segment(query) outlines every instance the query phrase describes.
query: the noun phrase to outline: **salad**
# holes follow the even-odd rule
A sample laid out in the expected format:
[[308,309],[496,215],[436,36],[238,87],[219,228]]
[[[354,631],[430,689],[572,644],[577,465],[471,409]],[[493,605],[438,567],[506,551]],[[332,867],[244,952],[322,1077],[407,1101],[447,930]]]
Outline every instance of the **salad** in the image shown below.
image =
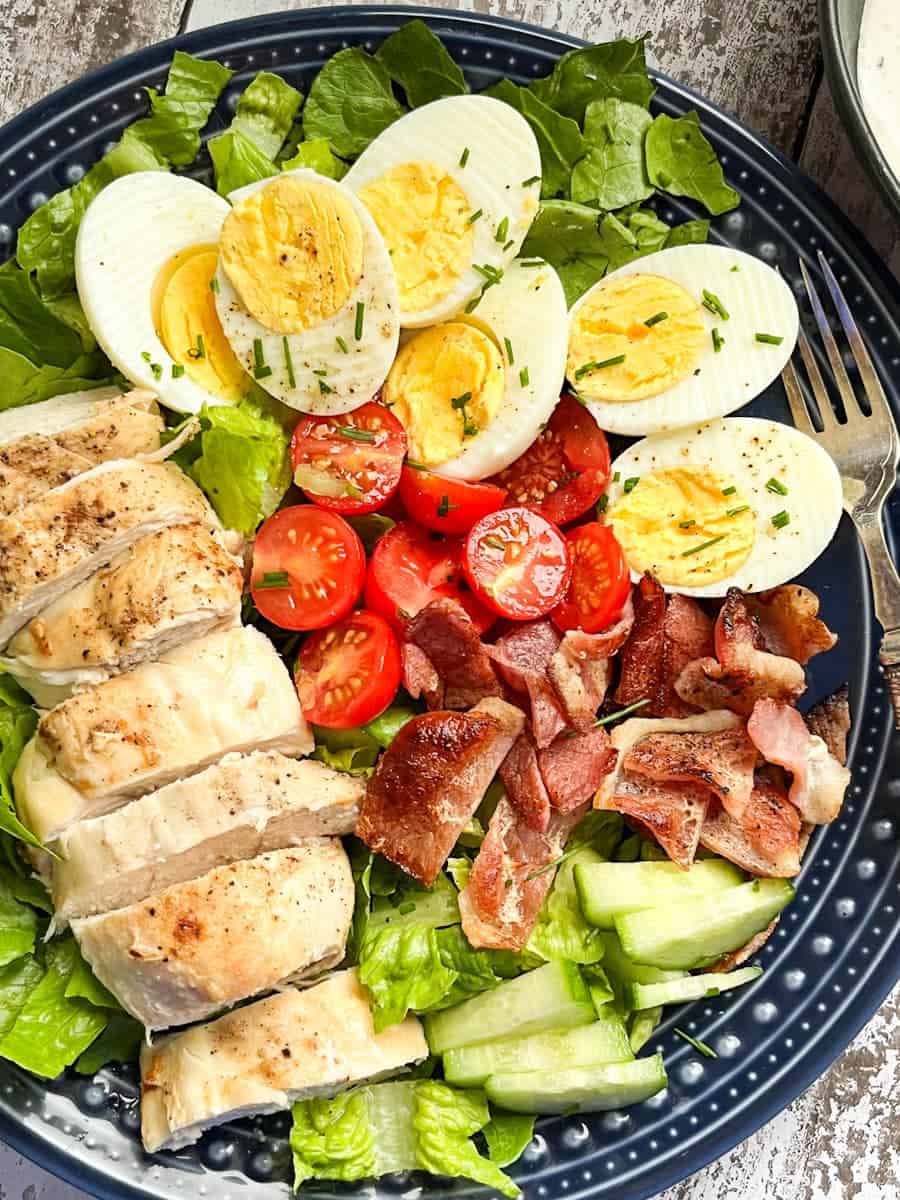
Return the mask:
[[[165,88],[94,167],[27,217],[0,283],[0,1057],[45,1078],[140,1060],[143,1142],[148,1154],[189,1145],[224,1121],[291,1108],[294,1181],[354,1180],[414,1169],[475,1180],[513,1197],[519,1188],[505,1171],[529,1146],[536,1118],[640,1104],[667,1086],[662,1054],[644,1052],[664,1009],[754,983],[762,968],[747,964],[777,925],[812,830],[837,818],[846,786],[847,690],[800,714],[808,660],[835,645],[813,593],[792,581],[825,551],[841,518],[841,482],[828,455],[793,427],[735,413],[777,378],[794,347],[799,319],[791,290],[766,262],[707,240],[713,219],[740,203],[695,116],[654,115],[642,38],[573,50],[527,88],[504,78],[477,95],[428,25],[412,20],[370,52],[346,47],[324,64],[306,94],[266,70],[237,88],[227,67],[176,52]],[[674,225],[659,217],[657,197],[675,197],[698,215]],[[700,1055],[716,1051],[679,1029]]]

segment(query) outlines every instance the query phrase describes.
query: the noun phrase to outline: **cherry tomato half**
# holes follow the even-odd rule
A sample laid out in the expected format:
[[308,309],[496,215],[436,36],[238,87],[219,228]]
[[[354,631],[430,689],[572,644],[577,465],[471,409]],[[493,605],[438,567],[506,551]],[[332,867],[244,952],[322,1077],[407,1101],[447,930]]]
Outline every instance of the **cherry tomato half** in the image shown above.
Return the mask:
[[346,615],[353,607],[362,589],[365,575],[365,553],[359,537],[342,517],[312,505],[300,505],[279,510],[261,526],[255,538],[250,586],[254,603],[264,617],[282,628],[298,630],[319,629]]
[[336,624],[312,634],[305,640],[297,660],[295,682],[302,710],[309,721],[325,727],[341,729],[353,728],[374,719],[390,704],[399,686],[401,675],[401,657],[397,639],[385,620],[370,612],[356,611]]
[[550,612],[564,596],[569,583],[570,567],[565,538],[558,528],[538,513],[524,506],[498,510],[483,518],[472,528],[465,542],[463,561],[465,573],[474,592],[481,601],[500,615],[520,620],[534,619]]
[[382,405],[370,402],[348,413],[326,417],[304,416],[295,428],[291,442],[291,452],[295,480],[311,501],[324,508],[347,514],[368,513],[380,507],[397,489],[407,444],[405,431],[399,421]]
[[508,490],[508,503],[532,506],[549,520],[560,526],[571,523],[594,505],[606,488],[610,469],[610,456],[606,438],[587,409],[571,396],[563,394],[546,428],[519,458],[490,481]]
[[568,553],[572,564],[572,573],[568,591],[559,606],[550,613],[550,617],[560,630],[580,629],[590,633],[598,632],[608,627],[620,614],[630,591],[630,573],[621,549],[610,527],[596,523],[588,523],[570,531],[567,536]]
[[428,529],[449,534],[464,534],[483,516],[498,509],[504,502],[506,494],[503,489],[488,483],[474,483],[445,479],[429,471],[404,466],[399,487],[399,495],[409,516]]
[[387,532],[378,541],[370,557],[365,588],[365,606],[381,615],[400,632],[408,620],[434,599],[449,596],[458,601],[466,610],[480,632],[484,632],[495,620],[494,614],[484,608],[465,586],[461,562],[461,545],[458,540],[438,538],[413,522],[403,522]]

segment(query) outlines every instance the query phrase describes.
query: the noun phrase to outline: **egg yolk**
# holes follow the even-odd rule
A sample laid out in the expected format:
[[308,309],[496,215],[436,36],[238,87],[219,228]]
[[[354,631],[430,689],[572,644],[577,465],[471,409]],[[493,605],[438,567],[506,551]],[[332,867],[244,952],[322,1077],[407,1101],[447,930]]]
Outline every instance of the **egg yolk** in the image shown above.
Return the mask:
[[184,367],[184,373],[194,382],[212,395],[227,402],[237,403],[248,389],[251,381],[242,368],[224,334],[215,306],[215,299],[210,284],[216,272],[218,253],[214,246],[197,246],[177,253],[162,269],[154,285],[153,306],[156,329],[170,356]]
[[223,268],[250,314],[268,329],[283,333],[297,333],[321,324],[344,306],[362,276],[364,252],[364,230],[350,199],[335,188],[313,181],[284,176],[236,203],[224,221],[219,247]]
[[457,455],[469,439],[488,426],[495,416],[503,399],[505,370],[500,352],[494,341],[476,326],[461,322],[450,322],[426,329],[406,342],[397,356],[382,390],[382,399],[406,428],[410,458],[426,466],[437,466]]
[[471,205],[466,194],[456,181],[431,162],[412,162],[393,167],[360,191],[358,197],[372,215],[387,245],[398,282],[401,311],[415,313],[429,308],[451,292],[471,262],[474,234]]
[[575,315],[570,333],[566,374],[582,397],[607,402],[631,402],[657,395],[691,375],[709,341],[699,304],[687,291],[673,281],[656,275],[635,274],[612,280],[597,289]]
[[662,583],[675,587],[696,587],[720,581],[735,572],[751,554],[756,536],[756,514],[729,478],[704,467],[684,466],[649,473],[641,477],[629,492],[616,501],[609,514],[614,533],[632,570],[651,573]]

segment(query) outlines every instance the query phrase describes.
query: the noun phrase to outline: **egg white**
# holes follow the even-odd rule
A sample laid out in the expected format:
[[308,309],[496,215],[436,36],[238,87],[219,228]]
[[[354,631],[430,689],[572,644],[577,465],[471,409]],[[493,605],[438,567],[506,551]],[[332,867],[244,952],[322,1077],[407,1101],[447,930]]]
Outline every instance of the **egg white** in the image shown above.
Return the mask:
[[[198,244],[217,244],[229,203],[200,182],[158,170],[125,175],[104,188],[89,206],[82,219],[76,240],[75,267],[78,294],[93,335],[114,366],[134,384],[153,390],[167,407],[183,413],[196,413],[202,406],[228,403],[205,390],[186,374],[172,378],[174,361],[156,332],[152,308],[152,288],[161,268],[178,252]],[[152,363],[163,369],[154,375]]]
[[[697,372],[655,396],[639,401],[618,403],[585,398],[586,403],[602,430],[632,436],[656,433],[723,416],[744,406],[766,389],[780,374],[795,347],[800,316],[790,287],[773,268],[747,253],[716,245],[691,244],[658,251],[611,272],[577,300],[570,311],[570,323],[593,294],[612,280],[636,274],[652,274],[671,279],[701,302],[704,289],[718,297],[729,315],[727,322],[701,306],[701,314],[710,335]],[[784,338],[779,346],[757,343],[757,333],[767,333]],[[724,341],[719,354],[714,351],[710,333],[716,327]],[[578,391],[578,381],[571,379],[572,386]]]
[[[474,269],[476,265],[503,269],[515,258],[536,213],[540,191],[541,161],[536,139],[526,120],[507,103],[486,96],[468,95],[443,98],[413,110],[378,135],[343,178],[347,186],[357,193],[393,167],[413,162],[430,162],[452,178],[467,196],[471,213],[481,213],[473,223],[472,254],[467,268],[447,296],[424,310],[401,313],[401,325],[415,328],[439,323],[459,311],[482,287],[485,277]],[[503,220],[509,220],[505,238],[498,242],[496,232]],[[467,150],[465,166],[459,165]]]
[[[699,587],[666,586],[667,591],[697,596],[719,597],[733,586],[749,591],[760,591],[783,584],[799,575],[820,556],[832,540],[842,513],[842,487],[834,461],[814,440],[790,426],[761,418],[735,417],[645,438],[631,446],[614,461],[610,488],[607,511],[612,515],[627,479],[675,467],[700,466],[733,479],[742,501],[750,504],[756,515],[756,538],[750,555],[737,571],[725,579]],[[778,530],[772,524],[772,517],[783,511],[789,512],[790,524]],[[768,491],[765,484],[774,477],[788,489],[786,496]]]
[[[383,383],[397,351],[399,333],[397,284],[386,247],[374,220],[352,192],[342,184],[304,168],[281,173],[341,192],[354,208],[363,229],[363,272],[342,307],[315,327],[286,335],[290,354],[290,368],[284,350],[285,335],[262,324],[247,309],[225,272],[220,258],[216,276],[219,285],[215,305],[226,336],[239,362],[252,374],[255,366],[255,340],[262,342],[263,357],[272,374],[258,381],[261,387],[290,407],[317,415],[332,415],[350,411],[371,400]],[[265,179],[229,193],[233,204],[266,187],[273,180]],[[355,337],[357,303],[365,305],[361,338]],[[339,336],[349,348],[347,354],[340,349]],[[319,380],[324,379],[330,391],[322,392]],[[289,378],[293,369],[294,386]]]
[[[472,481],[487,478],[514,462],[535,440],[557,406],[564,378],[567,343],[567,317],[564,290],[556,271],[547,264],[527,267],[516,261],[507,268],[500,283],[487,290],[472,316],[489,329],[501,351],[505,369],[503,399],[495,417],[484,429],[467,441],[460,454],[433,469],[443,477]],[[509,361],[506,340],[513,349],[513,362]],[[527,368],[527,383],[523,383],[521,372]]]

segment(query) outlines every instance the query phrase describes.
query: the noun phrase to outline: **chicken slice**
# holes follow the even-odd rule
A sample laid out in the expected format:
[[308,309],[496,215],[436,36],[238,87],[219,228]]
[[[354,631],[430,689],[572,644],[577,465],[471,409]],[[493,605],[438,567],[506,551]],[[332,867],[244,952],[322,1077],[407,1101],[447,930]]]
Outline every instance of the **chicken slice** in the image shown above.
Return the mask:
[[78,823],[61,835],[54,847],[60,858],[53,863],[50,884],[57,916],[68,919],[96,914],[134,903],[171,886],[196,877],[217,866],[298,844],[311,836],[338,836],[353,833],[365,783],[313,760],[296,761],[271,751],[227,756],[219,763],[185,780],[176,781],[105,816]]
[[52,840],[76,821],[110,812],[127,800],[197,772],[231,752],[272,749],[296,757],[313,750],[313,738],[305,722],[289,672],[266,636],[250,626],[214,633],[171,651],[158,660],[78,693],[44,715],[15,768],[13,783],[19,815],[44,842]]
[[49,708],[69,697],[76,687],[97,683],[146,661],[156,659],[176,646],[219,629],[239,625],[243,577],[241,565],[204,526],[193,525],[168,528],[142,538],[85,581],[47,607],[14,636],[0,662],[31,694],[40,707]]
[[197,1141],[205,1129],[230,1120],[288,1109],[294,1102],[312,1096],[331,1095],[352,1084],[389,1076],[428,1057],[428,1049],[420,1022],[413,1016],[376,1034],[366,996],[355,970],[346,970],[304,991],[291,990],[242,1008],[215,1021],[143,1047],[141,1057],[141,1108],[143,1145],[150,1154],[164,1148],[176,1149]]
[[347,854],[338,838],[313,838],[296,847],[268,852],[255,858],[217,867],[196,879],[170,887],[138,903],[107,913],[74,920],[71,927],[83,954],[96,975],[130,1014],[152,1031],[202,1020],[240,1001],[329,970],[342,960],[354,909],[355,887]]
[[116,389],[105,388],[57,396],[39,403],[8,410],[0,415],[0,514],[8,514],[97,465],[113,459],[127,459],[158,450],[164,423],[152,392],[137,388],[123,395]]
[[56,488],[12,514],[0,518],[0,648],[5,647],[14,634],[36,615],[144,536],[172,526],[199,523],[217,530],[218,522],[199,488],[175,464],[117,460],[99,465]]

